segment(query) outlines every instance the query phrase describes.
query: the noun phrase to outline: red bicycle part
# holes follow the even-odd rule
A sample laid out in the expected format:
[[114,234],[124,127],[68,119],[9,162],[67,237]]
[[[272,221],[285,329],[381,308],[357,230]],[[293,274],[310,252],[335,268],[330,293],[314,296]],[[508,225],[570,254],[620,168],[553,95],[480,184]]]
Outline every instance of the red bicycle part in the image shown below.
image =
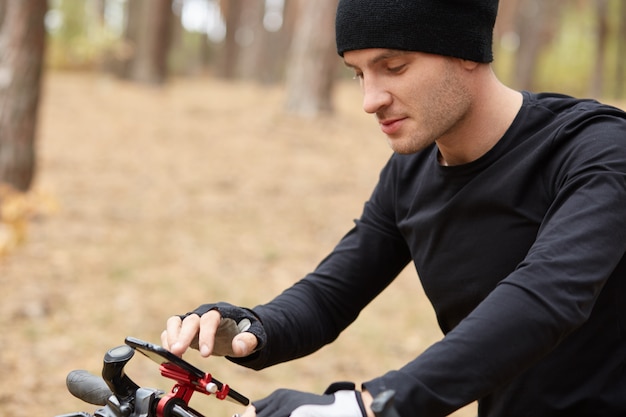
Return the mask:
[[157,415],[162,417],[166,407],[172,400],[181,401],[188,405],[192,395],[195,391],[208,395],[214,394],[219,400],[225,400],[230,389],[227,384],[216,384],[213,380],[211,374],[205,373],[204,377],[200,378],[190,373],[175,365],[166,362],[160,365],[160,369],[161,375],[167,378],[175,380],[177,382],[169,393],[161,398],[157,405]]

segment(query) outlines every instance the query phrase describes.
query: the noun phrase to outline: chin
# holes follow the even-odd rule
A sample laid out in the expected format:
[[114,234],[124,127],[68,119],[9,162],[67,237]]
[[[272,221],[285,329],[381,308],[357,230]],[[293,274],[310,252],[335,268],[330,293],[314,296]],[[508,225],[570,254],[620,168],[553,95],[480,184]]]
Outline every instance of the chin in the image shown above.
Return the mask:
[[412,136],[405,136],[403,137],[388,137],[388,142],[390,147],[394,152],[398,154],[407,155],[417,153],[423,150],[436,141],[431,140],[425,137],[424,138]]
[[424,149],[426,146],[416,146],[415,144],[403,142],[399,141],[389,140],[389,144],[392,151],[398,154],[407,155],[416,153]]

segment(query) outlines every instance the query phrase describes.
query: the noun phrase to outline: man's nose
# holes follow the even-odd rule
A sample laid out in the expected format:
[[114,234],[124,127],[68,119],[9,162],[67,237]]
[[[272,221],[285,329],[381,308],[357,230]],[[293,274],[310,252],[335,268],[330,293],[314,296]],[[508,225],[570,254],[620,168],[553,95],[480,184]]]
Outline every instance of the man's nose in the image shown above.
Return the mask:
[[375,83],[373,80],[369,81],[363,80],[363,108],[366,113],[373,114],[388,106],[391,102],[392,98],[391,94],[381,85],[379,83]]

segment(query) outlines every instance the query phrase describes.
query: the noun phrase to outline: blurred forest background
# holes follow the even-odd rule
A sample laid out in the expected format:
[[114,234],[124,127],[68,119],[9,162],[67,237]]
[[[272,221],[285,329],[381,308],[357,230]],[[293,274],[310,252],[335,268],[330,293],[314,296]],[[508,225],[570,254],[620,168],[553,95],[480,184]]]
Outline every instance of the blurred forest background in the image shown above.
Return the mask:
[[[333,113],[333,88],[347,72],[339,72],[340,63],[334,51],[333,23],[336,0],[313,2],[293,0],[29,0],[22,1],[4,0],[0,6],[0,182],[20,191],[28,191],[36,172],[36,122],[43,73],[51,71],[86,71],[104,73],[133,82],[161,86],[174,77],[209,76],[226,80],[249,80],[266,85],[284,85],[287,93],[285,108],[288,112],[314,117],[321,113]],[[572,95],[619,99],[626,95],[626,2],[619,0],[509,0],[501,2],[494,43],[497,58],[494,65],[501,79],[517,89],[561,91]]]
[[[182,313],[203,302],[223,300],[246,306],[264,302],[311,269],[334,245],[360,211],[389,152],[370,117],[362,113],[359,88],[334,52],[334,0],[0,0],[0,330],[0,415],[25,416],[59,414],[90,407],[68,397],[63,382],[68,370],[84,367],[98,374],[103,353],[130,335],[156,342],[168,315]],[[626,0],[502,0],[494,41],[496,74],[514,88],[596,98],[623,107],[626,102]],[[332,380],[365,380],[407,362],[441,335],[413,271],[408,270],[336,343],[309,358],[254,374],[222,360],[188,358],[254,399],[282,386],[320,391]],[[132,375],[163,389],[163,382],[145,362]],[[194,406],[210,414],[231,415],[237,408],[200,402]],[[476,415],[472,404],[458,416]]]

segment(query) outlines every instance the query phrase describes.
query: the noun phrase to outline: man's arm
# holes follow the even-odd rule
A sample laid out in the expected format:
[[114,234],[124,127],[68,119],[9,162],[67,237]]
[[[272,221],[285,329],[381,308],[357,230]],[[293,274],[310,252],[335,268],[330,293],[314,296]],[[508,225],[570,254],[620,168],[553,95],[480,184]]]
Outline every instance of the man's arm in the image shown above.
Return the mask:
[[[602,130],[598,128],[574,143],[570,149],[559,148],[565,154],[556,178],[551,179],[555,197],[541,225],[535,242],[522,262],[473,311],[442,339],[401,369],[364,383],[373,396],[390,387],[397,392],[397,403],[402,415],[420,414],[426,416],[442,416],[505,387],[559,348],[568,354],[579,351],[575,347],[603,345],[598,336],[613,337],[623,315],[613,302],[598,307],[596,303],[612,274],[616,274],[607,291],[617,291],[618,299],[623,300],[626,241],[626,147],[623,142],[624,122]],[[563,357],[552,357],[550,364],[543,363],[543,369],[555,370],[545,374],[537,373],[530,377],[532,383],[541,383],[541,377],[553,379],[564,385],[570,383],[567,379],[583,372],[593,372],[593,365],[583,370],[577,357],[570,358],[567,367],[557,365]],[[597,325],[610,318],[608,334]],[[519,394],[538,389],[527,384]],[[607,316],[594,317],[594,310]]]

